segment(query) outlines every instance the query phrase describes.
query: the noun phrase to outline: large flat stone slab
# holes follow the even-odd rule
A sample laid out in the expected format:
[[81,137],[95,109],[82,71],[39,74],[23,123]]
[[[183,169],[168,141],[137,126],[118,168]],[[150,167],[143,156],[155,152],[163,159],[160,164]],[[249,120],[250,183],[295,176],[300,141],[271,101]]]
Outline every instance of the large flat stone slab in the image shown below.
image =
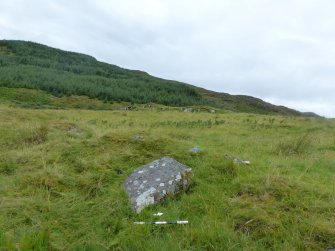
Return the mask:
[[164,157],[147,164],[140,167],[133,171],[133,172],[126,180],[124,184],[132,205],[133,210],[139,213],[144,208],[149,205],[158,203],[164,199],[168,195],[174,195],[187,189],[190,183],[191,173],[191,168],[182,164],[170,157]]

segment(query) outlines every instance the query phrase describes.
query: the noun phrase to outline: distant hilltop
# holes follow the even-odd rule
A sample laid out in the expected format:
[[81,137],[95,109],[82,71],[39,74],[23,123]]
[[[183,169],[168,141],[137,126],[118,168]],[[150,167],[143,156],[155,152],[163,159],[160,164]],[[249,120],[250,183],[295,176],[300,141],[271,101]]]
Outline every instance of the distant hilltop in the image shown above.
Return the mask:
[[139,70],[131,70],[122,68],[115,65],[97,61],[94,57],[79,53],[64,51],[33,42],[10,40],[0,40],[0,87],[23,88],[42,90],[56,96],[62,96],[81,95],[106,101],[129,102],[142,104],[155,103],[170,106],[210,106],[237,112],[245,112],[262,114],[319,117],[316,113],[304,113],[282,106],[276,106],[254,97],[241,95],[232,95],[225,93],[219,93],[176,81],[161,79]]

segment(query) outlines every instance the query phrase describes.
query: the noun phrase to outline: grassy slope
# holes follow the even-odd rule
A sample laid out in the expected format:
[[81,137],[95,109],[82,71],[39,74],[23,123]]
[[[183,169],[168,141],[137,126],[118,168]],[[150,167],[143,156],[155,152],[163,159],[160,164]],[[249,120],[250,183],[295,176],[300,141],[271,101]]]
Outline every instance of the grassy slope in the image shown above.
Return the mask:
[[200,88],[198,89],[199,93],[208,100],[218,104],[223,104],[223,108],[234,111],[241,111],[245,112],[262,114],[279,115],[287,115],[300,116],[302,115],[306,117],[318,117],[318,115],[311,113],[302,113],[298,111],[285,107],[281,106],[277,106],[263,101],[263,100],[249,96],[243,95],[231,95],[227,93],[219,93]]
[[[0,105],[0,246],[5,250],[18,247],[22,250],[46,250],[50,248],[56,250],[102,250],[107,249],[136,250],[322,250],[335,244],[335,177],[334,173],[335,153],[335,121],[229,113],[218,114],[202,113],[181,113],[177,111],[134,111],[36,110],[10,108],[6,105]],[[147,209],[138,215],[132,213],[121,183],[134,168],[166,155],[171,156],[193,168],[194,184],[188,192],[175,199]],[[185,226],[135,226],[131,223],[136,220],[154,220],[152,214],[159,211],[164,212],[163,220],[186,219],[191,223]],[[223,158],[225,152],[251,161],[251,166],[239,166]],[[199,145],[204,151],[197,155],[190,154],[188,149]],[[137,143],[131,139],[140,134],[145,138]],[[116,168],[124,170],[123,174],[117,176]]]
[[119,109],[126,106],[131,104],[122,102],[114,104],[111,102],[102,101],[97,99],[91,99],[86,96],[69,96],[57,97],[40,90],[34,90],[22,88],[14,88],[0,87],[0,102],[12,107],[26,108],[41,109],[74,109],[78,108],[82,109],[103,110]]
[[210,91],[187,84],[153,77],[144,72],[124,69],[114,65],[100,62],[89,56],[83,54],[64,51],[39,44],[30,42],[6,40],[0,40],[0,86],[39,89],[58,96],[82,95],[103,100],[142,103],[147,103],[151,102],[173,106],[210,105],[234,111],[266,114],[270,114],[315,116],[315,114],[303,114],[299,112],[285,107],[272,105],[259,99],[247,96],[237,95],[232,95]]
[[[128,109],[140,111],[143,110],[167,111],[181,111],[191,107],[173,107],[150,103],[151,104],[135,104],[128,102],[115,102],[90,98],[86,96],[73,96],[75,95],[67,96],[57,97],[43,91],[23,88],[14,88],[0,87],[0,103],[6,104],[7,106],[15,108],[44,109],[75,109],[98,110],[130,110]],[[215,109],[210,106],[201,106],[192,106],[192,110],[196,112],[202,111],[207,112],[215,111],[220,113],[225,111],[219,109]]]

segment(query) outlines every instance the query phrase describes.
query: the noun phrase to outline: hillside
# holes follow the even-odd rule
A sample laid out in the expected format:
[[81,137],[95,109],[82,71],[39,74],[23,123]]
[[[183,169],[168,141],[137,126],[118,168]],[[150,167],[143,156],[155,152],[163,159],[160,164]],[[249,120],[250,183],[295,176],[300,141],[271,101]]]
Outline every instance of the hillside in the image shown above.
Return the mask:
[[36,43],[30,42],[7,40],[0,40],[0,86],[14,88],[25,88],[42,90],[58,97],[75,95],[88,97],[110,102],[128,102],[144,104],[149,103],[154,103],[171,106],[211,106],[239,112],[247,112],[265,114],[275,114],[299,116],[317,116],[314,114],[305,114],[285,107],[272,105],[254,97],[238,95],[232,95],[210,91],[187,84],[158,78],[141,71],[124,69],[117,66],[101,62],[90,56],[78,53],[64,51]]

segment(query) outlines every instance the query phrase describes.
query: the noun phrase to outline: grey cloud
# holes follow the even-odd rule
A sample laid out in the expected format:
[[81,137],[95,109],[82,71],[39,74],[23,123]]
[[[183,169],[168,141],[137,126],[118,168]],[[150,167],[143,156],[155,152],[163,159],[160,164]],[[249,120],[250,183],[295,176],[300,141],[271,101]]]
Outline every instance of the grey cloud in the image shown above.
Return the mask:
[[310,109],[323,115],[335,117],[335,103],[333,99],[335,75],[335,35],[333,13],[335,3],[330,0],[294,0],[272,1],[252,0],[224,1],[214,0],[207,2],[186,0],[182,1],[172,0],[109,1],[105,0],[68,1],[62,0],[33,1],[13,0],[0,2],[0,38],[30,40],[69,50],[78,51],[92,55],[101,60],[124,67],[143,70],[157,76],[186,82],[214,90],[255,96],[303,110]]

